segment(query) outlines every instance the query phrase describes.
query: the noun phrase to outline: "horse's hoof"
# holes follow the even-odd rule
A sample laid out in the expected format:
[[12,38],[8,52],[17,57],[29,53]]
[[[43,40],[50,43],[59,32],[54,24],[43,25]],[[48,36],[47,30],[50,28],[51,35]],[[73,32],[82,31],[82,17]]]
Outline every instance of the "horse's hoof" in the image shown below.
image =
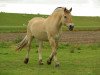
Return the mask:
[[44,63],[43,64],[42,60],[39,60],[39,65],[43,65]]
[[50,65],[51,63],[51,61],[49,60],[47,60],[47,64]]
[[59,64],[55,64],[55,67],[59,67],[61,65]]
[[24,63],[27,64],[29,60],[29,58],[25,58]]

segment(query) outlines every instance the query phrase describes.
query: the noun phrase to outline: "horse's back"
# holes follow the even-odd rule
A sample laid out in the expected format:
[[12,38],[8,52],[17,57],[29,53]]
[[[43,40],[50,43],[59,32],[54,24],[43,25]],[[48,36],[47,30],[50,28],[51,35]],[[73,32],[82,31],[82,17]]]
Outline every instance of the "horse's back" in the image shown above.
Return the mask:
[[37,22],[40,23],[38,22],[42,22],[46,19],[45,18],[39,17],[34,17],[36,18],[32,18],[29,22],[29,25]]

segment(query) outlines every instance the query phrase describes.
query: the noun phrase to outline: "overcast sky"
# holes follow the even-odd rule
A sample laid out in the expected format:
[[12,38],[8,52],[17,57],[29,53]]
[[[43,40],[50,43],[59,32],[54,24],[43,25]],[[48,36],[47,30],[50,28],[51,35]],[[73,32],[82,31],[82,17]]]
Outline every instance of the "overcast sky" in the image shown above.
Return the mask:
[[48,14],[50,15],[56,7],[61,7],[59,6],[67,7],[69,9],[71,7],[73,8],[72,15],[79,16],[100,16],[100,0],[0,0],[0,11],[5,12],[20,13],[25,13],[38,14],[36,13],[44,14]]

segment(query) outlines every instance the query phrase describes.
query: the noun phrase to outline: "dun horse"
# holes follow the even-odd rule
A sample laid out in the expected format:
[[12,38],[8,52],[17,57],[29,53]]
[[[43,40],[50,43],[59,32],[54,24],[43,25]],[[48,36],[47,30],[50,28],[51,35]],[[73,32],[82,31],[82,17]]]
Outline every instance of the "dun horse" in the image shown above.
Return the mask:
[[24,62],[26,64],[28,63],[29,59],[30,46],[33,38],[36,38],[38,40],[39,44],[38,52],[39,56],[39,64],[42,65],[43,65],[42,58],[42,53],[41,55],[42,51],[42,47],[43,41],[49,41],[50,44],[52,49],[51,54],[48,59],[47,62],[48,65],[51,64],[53,58],[54,59],[55,65],[55,66],[59,66],[59,63],[56,56],[57,52],[58,41],[59,37],[59,33],[62,25],[64,25],[64,24],[68,26],[69,30],[73,30],[74,26],[74,23],[73,25],[71,14],[72,8],[70,9],[69,10],[64,7],[60,7],[56,8],[52,14],[47,18],[37,17],[30,20],[27,27],[27,33],[25,37],[19,44],[17,47],[17,50],[21,50],[23,47],[27,46],[27,52]]

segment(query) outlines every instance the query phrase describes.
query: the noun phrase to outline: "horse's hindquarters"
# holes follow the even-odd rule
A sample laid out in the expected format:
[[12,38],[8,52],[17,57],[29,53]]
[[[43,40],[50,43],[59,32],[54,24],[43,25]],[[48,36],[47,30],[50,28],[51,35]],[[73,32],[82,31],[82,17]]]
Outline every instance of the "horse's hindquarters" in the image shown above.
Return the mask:
[[29,29],[31,32],[32,36],[33,36],[37,39],[39,40],[46,41],[48,40],[47,33],[46,32],[44,23],[45,19],[43,18],[36,18],[32,19],[29,23]]

